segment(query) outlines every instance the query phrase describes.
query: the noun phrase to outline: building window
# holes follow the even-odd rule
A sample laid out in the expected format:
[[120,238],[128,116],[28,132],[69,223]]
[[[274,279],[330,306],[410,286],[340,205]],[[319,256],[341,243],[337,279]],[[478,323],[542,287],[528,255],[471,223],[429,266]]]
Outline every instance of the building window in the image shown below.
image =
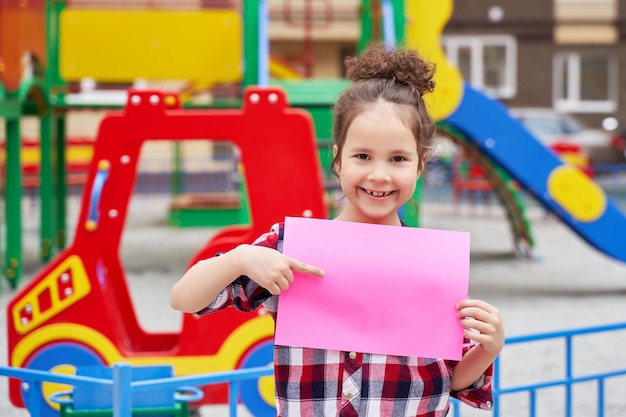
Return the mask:
[[515,38],[511,36],[475,35],[468,36],[454,35],[444,35],[442,39],[442,45],[448,58],[461,72],[465,80],[473,86],[496,98],[512,98],[516,93],[516,84],[517,52]]
[[564,53],[555,56],[554,65],[554,107],[559,110],[569,112],[603,113],[616,111],[617,107],[618,76],[617,69],[617,61],[612,57],[600,54]]

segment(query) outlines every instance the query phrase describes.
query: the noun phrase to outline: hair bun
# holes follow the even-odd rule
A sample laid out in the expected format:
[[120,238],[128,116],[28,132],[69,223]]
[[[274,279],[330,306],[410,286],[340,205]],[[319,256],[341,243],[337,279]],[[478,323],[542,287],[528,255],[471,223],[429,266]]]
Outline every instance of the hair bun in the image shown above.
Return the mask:
[[350,57],[345,60],[347,71],[347,78],[354,82],[371,79],[394,79],[415,88],[420,96],[434,90],[435,84],[433,78],[435,71],[435,65],[423,60],[415,50],[398,50],[387,47],[383,43],[370,44],[360,57]]

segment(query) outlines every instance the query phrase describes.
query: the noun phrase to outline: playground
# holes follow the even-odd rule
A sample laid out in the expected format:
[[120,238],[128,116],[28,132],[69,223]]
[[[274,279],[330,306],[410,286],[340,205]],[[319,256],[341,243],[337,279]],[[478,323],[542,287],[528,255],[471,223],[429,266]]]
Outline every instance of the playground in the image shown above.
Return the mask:
[[[626,316],[626,266],[594,250],[555,218],[548,216],[539,207],[529,208],[537,243],[532,262],[515,254],[507,219],[501,208],[496,205],[487,206],[464,203],[459,207],[454,206],[449,195],[446,202],[438,190],[426,190],[422,210],[424,227],[469,231],[471,235],[471,295],[498,305],[506,324],[507,337],[622,322]],[[129,223],[122,249],[122,258],[127,269],[129,286],[141,325],[152,331],[175,331],[181,328],[181,315],[169,309],[169,289],[185,268],[190,254],[212,234],[216,233],[217,228],[187,228],[182,230],[166,226],[167,200],[163,197],[139,196],[129,212]],[[506,346],[503,355],[503,386],[558,377],[562,355],[562,343],[544,344],[534,346]],[[582,342],[576,366],[576,374],[626,368],[626,330],[606,336],[589,337]],[[608,408],[604,415],[618,417],[626,413],[626,401],[622,393],[626,378],[622,377],[610,383],[606,391]],[[539,396],[539,415],[563,415],[564,394],[562,389],[554,389],[546,398]],[[576,391],[576,415],[595,415],[596,389],[593,385]],[[37,208],[24,201],[26,227],[25,244],[32,249],[37,243]],[[502,399],[502,416],[528,416],[527,398]],[[35,250],[25,252],[25,286],[42,265]],[[28,413],[1,400],[0,415],[8,417],[27,417]],[[206,406],[201,409],[203,417],[228,415],[225,406]],[[70,218],[77,218],[78,200],[74,198],[69,202]],[[0,298],[0,304],[4,309],[13,294],[5,288]],[[489,413],[464,408],[462,416],[485,416]],[[7,399],[7,379],[0,379],[0,395]],[[6,365],[6,344],[1,344],[0,351],[1,365]],[[6,331],[6,316],[1,316],[2,333]],[[248,416],[242,408],[240,415]]]
[[[6,134],[3,158],[5,224],[0,245],[5,259],[0,320],[7,338],[0,348],[1,365],[67,376],[128,361],[133,367],[167,367],[168,376],[186,377],[270,365],[274,324],[264,311],[247,315],[230,309],[201,320],[169,310],[169,288],[191,263],[252,240],[284,216],[331,217],[337,194],[329,171],[330,106],[346,80],[285,80],[298,76],[268,54],[266,18],[253,1],[244,2],[243,11],[225,7],[139,11],[83,7],[89,2],[26,2],[24,12],[11,1],[0,2],[0,23],[16,23],[15,14],[44,31],[0,48],[6,62],[0,89],[0,114]],[[442,135],[453,142],[476,178],[463,178],[441,158],[436,158],[414,197],[421,209],[417,216],[403,210],[406,223],[434,229],[471,232],[471,296],[484,299],[501,308],[509,338],[499,366],[497,411],[506,417],[522,415],[535,408],[551,416],[575,410],[585,416],[602,407],[607,415],[624,415],[625,353],[626,248],[619,237],[626,226],[623,173],[593,179],[547,148],[510,116],[504,106],[463,81],[458,71],[446,59],[437,41],[452,9],[452,0],[436,4],[420,0],[407,7],[399,0],[377,2],[363,1],[360,45],[375,38],[393,44],[400,42],[427,52],[437,64],[438,90],[428,99]],[[0,376],[0,415],[27,416],[24,406],[41,417],[58,417],[59,405],[50,399],[66,388],[49,382],[39,386]],[[244,412],[260,416],[275,415],[271,378],[245,382],[234,395]],[[91,142],[67,137],[66,113],[91,109],[105,110]],[[198,406],[204,417],[221,415],[232,391],[222,383],[204,386]],[[209,106],[188,101],[193,90],[221,84],[236,92],[227,98],[220,89]],[[190,83],[183,90],[136,83],[136,77],[185,79]],[[39,142],[25,141],[19,128],[25,115],[39,119]],[[45,74],[33,55],[22,64],[31,72],[26,76],[13,64],[27,51],[48,57]],[[125,89],[93,92],[84,77]],[[573,331],[578,336],[546,334],[537,342],[523,339],[530,334]],[[188,30],[204,40],[201,50],[194,49],[185,34]],[[116,28],[105,43],[97,35],[102,27]],[[281,199],[269,198],[267,190],[281,190]],[[196,57],[219,56],[221,65]],[[553,337],[566,340],[565,346],[550,343]],[[162,165],[155,172],[150,165],[155,159]],[[463,409],[463,417],[476,412]]]

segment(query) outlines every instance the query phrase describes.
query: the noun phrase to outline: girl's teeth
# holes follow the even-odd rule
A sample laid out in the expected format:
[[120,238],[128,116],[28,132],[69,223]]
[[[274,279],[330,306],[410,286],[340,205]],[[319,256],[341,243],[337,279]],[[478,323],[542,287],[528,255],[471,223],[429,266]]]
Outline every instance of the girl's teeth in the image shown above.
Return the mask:
[[381,197],[385,196],[389,194],[388,192],[380,192],[368,191],[369,194],[376,197]]

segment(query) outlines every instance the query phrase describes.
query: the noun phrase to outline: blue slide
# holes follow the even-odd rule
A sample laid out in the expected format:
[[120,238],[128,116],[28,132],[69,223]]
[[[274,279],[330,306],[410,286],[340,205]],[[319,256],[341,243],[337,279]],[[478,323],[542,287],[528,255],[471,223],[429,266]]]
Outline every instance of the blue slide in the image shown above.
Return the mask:
[[626,263],[626,244],[619,236],[626,236],[626,217],[614,203],[609,200],[601,187],[583,173],[574,167],[563,163],[557,155],[545,147],[516,120],[512,118],[505,106],[471,87],[465,83],[463,100],[455,112],[444,121],[462,132],[479,145],[481,150],[497,162],[517,181],[530,192],[544,205],[590,244],[611,257]]

